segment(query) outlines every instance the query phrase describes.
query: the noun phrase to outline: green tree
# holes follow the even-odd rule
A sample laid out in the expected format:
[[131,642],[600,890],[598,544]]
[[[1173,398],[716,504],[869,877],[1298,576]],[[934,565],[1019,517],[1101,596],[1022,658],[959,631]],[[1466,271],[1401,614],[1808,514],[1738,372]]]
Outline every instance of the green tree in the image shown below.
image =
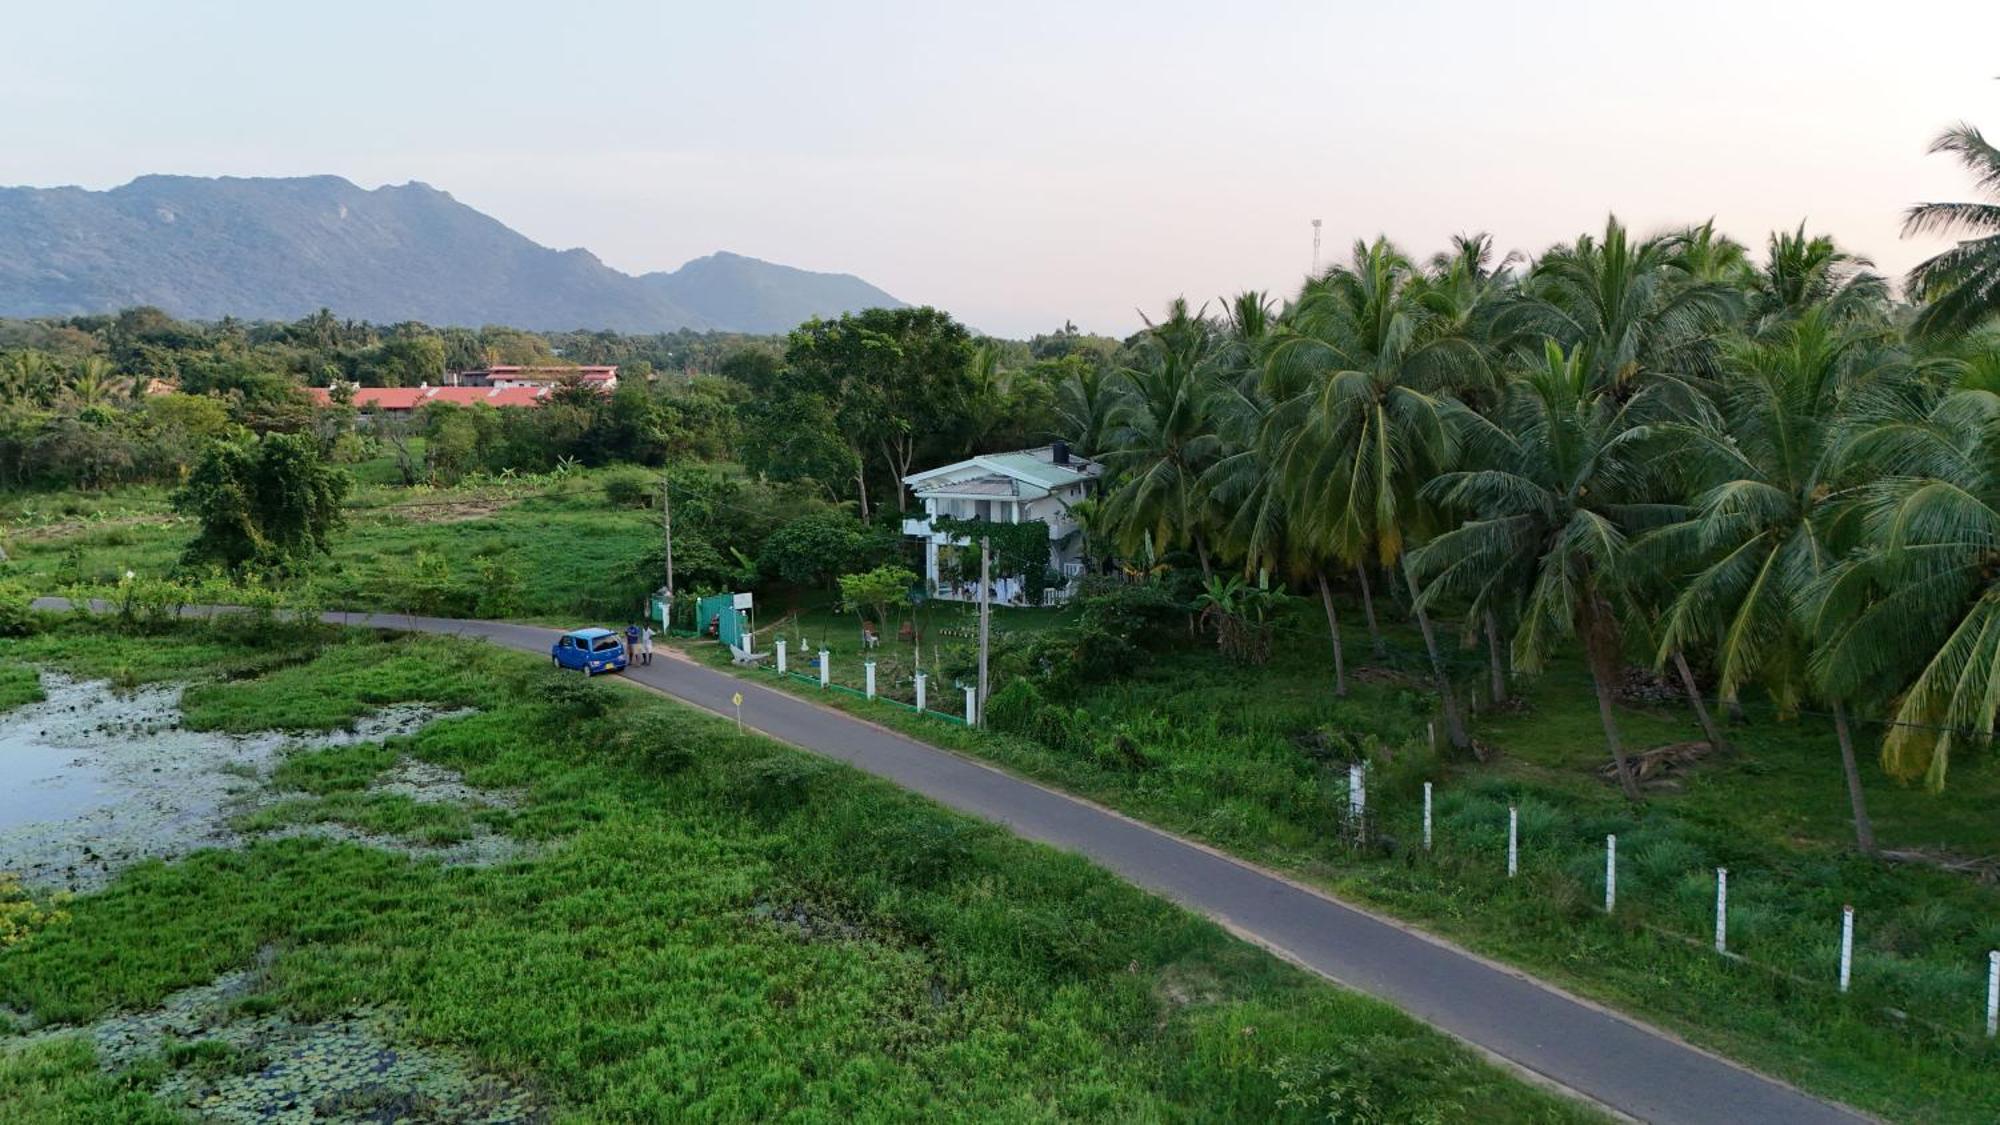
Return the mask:
[[1275,455],[1298,522],[1295,531],[1315,555],[1362,566],[1372,558],[1386,568],[1402,568],[1441,700],[1448,740],[1460,751],[1472,746],[1431,620],[1405,560],[1406,547],[1429,536],[1435,523],[1420,490],[1456,459],[1453,394],[1489,381],[1484,358],[1409,259],[1385,240],[1355,245],[1351,262],[1307,284],[1286,322],[1272,337],[1268,378],[1284,399],[1301,399],[1303,409],[1285,412],[1287,435]]
[[821,396],[831,409],[835,429],[852,452],[856,487],[864,522],[871,514],[866,467],[871,461],[884,470],[901,511],[908,502],[901,480],[916,468],[919,456],[936,449],[936,440],[962,431],[973,391],[969,369],[973,348],[969,332],[947,314],[932,308],[869,309],[834,321],[810,320],[788,336],[786,362],[794,388]]
[[[1859,332],[1841,329],[1827,293],[1822,302],[1762,342],[1732,346],[1720,403],[1723,426],[1681,426],[1693,439],[1687,447],[1709,482],[1694,499],[1690,518],[1646,535],[1636,550],[1671,575],[1675,592],[1661,616],[1659,659],[1662,665],[1688,651],[1710,651],[1720,697],[1733,705],[1744,686],[1762,685],[1788,715],[1812,693],[1808,609],[1811,589],[1839,558],[1831,527],[1849,421],[1848,402],[1873,382],[1898,374],[1897,357]],[[1830,697],[1859,848],[1873,852],[1875,844],[1843,696]]]
[[218,565],[234,573],[249,567],[283,570],[301,566],[312,553],[328,551],[328,536],[343,523],[342,504],[350,485],[346,473],[323,462],[309,435],[266,434],[259,437],[217,442],[210,445],[172,500],[175,510],[198,521],[200,529],[182,557],[190,565]]
[[1425,489],[1440,505],[1471,517],[1419,548],[1410,561],[1413,573],[1429,576],[1419,604],[1457,595],[1478,603],[1500,582],[1525,586],[1524,608],[1513,651],[1515,665],[1531,673],[1539,671],[1560,638],[1581,640],[1592,676],[1607,744],[1625,794],[1634,801],[1643,798],[1625,755],[1615,720],[1613,690],[1622,658],[1619,599],[1629,535],[1660,519],[1664,509],[1652,503],[1646,489],[1649,427],[1639,421],[1654,391],[1641,391],[1624,403],[1599,390],[1580,349],[1568,354],[1550,340],[1543,365],[1510,383],[1496,423],[1476,423],[1477,466],[1442,474]]
[[1206,579],[1214,573],[1210,543],[1214,513],[1203,477],[1222,451],[1215,427],[1215,410],[1221,390],[1218,341],[1214,325],[1177,297],[1161,322],[1150,324],[1137,343],[1134,362],[1119,372],[1126,386],[1113,418],[1109,444],[1101,455],[1117,481],[1105,499],[1105,515],[1116,530],[1120,550],[1132,555],[1147,541],[1157,550],[1191,547]]
[[1915,329],[1925,335],[1944,336],[1966,332],[1990,320],[2000,309],[2000,150],[1988,143],[1978,129],[1962,123],[1937,137],[1929,152],[1953,154],[1974,176],[1975,188],[1993,198],[1977,202],[1928,202],[1915,205],[1905,214],[1904,235],[1949,235],[1961,237],[1957,245],[1918,264],[1906,277],[1906,289],[1913,298],[1927,302],[1916,320]]

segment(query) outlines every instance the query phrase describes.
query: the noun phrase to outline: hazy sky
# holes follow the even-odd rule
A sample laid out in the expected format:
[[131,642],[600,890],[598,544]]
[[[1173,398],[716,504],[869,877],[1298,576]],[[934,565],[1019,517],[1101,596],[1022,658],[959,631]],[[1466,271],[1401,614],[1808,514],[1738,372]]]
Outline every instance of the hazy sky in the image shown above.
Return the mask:
[[615,267],[640,273],[723,248],[808,268],[854,272],[907,300],[941,305],[980,329],[1021,336],[1068,320],[1118,334],[1178,293],[1200,301],[1249,287],[1290,292],[1310,263],[1310,218],[1323,217],[1328,257],[1379,231],[1425,254],[1458,230],[1492,230],[1502,247],[1535,250],[1601,224],[1610,210],[1642,229],[1710,217],[1752,245],[1803,219],[1898,272],[1935,247],[1897,238],[1901,210],[1916,199],[1969,197],[1969,182],[1947,158],[1922,155],[1930,137],[1961,118],[2000,133],[2000,2],[1815,2],[1109,3],[422,3],[16,3],[4,15],[11,49],[0,73],[0,184],[111,186],[146,172],[253,175],[341,174],[365,186],[422,179],[553,247],[586,246]]

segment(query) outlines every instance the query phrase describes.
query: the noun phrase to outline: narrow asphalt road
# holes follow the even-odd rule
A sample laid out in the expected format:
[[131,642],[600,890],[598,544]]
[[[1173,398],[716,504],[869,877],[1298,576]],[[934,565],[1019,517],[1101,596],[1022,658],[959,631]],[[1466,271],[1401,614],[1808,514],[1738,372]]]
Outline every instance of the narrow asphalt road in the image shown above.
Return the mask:
[[[1340,984],[1373,995],[1499,1058],[1619,1113],[1650,1122],[1856,1122],[1870,1119],[1761,1075],[1433,938],[1110,811],[802,699],[683,659],[664,656],[651,666],[628,669],[628,678],[699,707],[728,715],[732,693],[742,691],[745,723],[780,741],[851,764],[956,809],[1006,826],[1022,836],[1076,852]],[[330,613],[326,620],[343,625],[481,637],[510,648],[546,655],[557,631],[509,623],[358,613]]]

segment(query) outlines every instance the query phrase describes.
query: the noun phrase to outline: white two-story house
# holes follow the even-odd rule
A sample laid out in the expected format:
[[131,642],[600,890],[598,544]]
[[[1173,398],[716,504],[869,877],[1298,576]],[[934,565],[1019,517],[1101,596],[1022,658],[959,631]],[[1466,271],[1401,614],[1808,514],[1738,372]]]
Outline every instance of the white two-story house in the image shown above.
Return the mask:
[[[932,518],[938,516],[1006,523],[1045,520],[1049,529],[1051,569],[1071,579],[1084,573],[1082,534],[1069,506],[1090,496],[1095,482],[1103,473],[1103,465],[1072,453],[1065,443],[1057,442],[1050,446],[981,456],[907,476],[903,482],[924,506],[924,515],[904,520],[904,534],[924,539],[925,583],[940,599],[970,601],[978,599],[978,553],[962,531],[955,533],[933,527]],[[994,580],[991,596],[996,604],[1017,605],[1026,603],[1022,580],[1017,576]],[[1045,605],[1066,599],[1068,589],[1044,591]]]

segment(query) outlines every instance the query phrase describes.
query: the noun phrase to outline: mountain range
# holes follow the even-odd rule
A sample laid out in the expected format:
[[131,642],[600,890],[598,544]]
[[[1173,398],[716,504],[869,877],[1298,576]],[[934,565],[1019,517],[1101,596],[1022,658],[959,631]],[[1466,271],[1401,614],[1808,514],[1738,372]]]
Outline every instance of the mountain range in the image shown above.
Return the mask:
[[340,177],[252,178],[148,175],[103,192],[76,188],[0,187],[0,316],[75,316],[149,304],[186,319],[295,319],[327,307],[340,316],[382,322],[417,320],[440,326],[501,324],[540,330],[599,329],[649,333],[684,328],[760,333],[785,332],[808,318],[903,303],[852,275],[812,272],[721,251],[675,270],[633,276],[609,267],[587,250],[546,248],[441,190],[417,182],[365,190]]

